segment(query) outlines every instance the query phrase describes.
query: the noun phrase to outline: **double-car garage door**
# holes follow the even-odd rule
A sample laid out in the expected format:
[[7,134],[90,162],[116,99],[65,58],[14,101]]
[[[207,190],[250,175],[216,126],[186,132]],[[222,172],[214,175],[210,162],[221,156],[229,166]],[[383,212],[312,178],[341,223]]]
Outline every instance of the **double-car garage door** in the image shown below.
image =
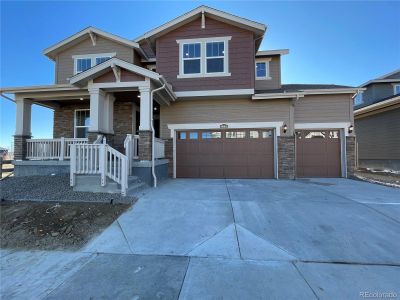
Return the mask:
[[[181,178],[274,178],[274,145],[273,130],[265,129],[223,129],[219,130],[189,130],[177,132],[176,147],[176,177]],[[336,130],[302,130],[296,132],[296,177],[341,177],[341,151],[340,132]]]
[[274,178],[274,152],[273,131],[266,129],[227,129],[225,130],[199,130],[181,131],[177,132],[176,149],[176,176],[186,178]]

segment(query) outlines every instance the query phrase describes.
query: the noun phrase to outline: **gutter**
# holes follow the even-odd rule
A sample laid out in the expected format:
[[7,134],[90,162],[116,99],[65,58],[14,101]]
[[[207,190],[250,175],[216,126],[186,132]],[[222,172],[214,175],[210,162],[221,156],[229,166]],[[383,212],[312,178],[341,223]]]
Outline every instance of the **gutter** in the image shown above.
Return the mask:
[[155,138],[154,118],[153,105],[153,97],[154,93],[166,88],[166,84],[165,83],[160,87],[151,91],[151,95],[150,99],[151,103],[150,104],[151,116],[151,120],[152,140],[152,161],[151,166],[152,170],[153,182],[153,186],[156,187],[157,187],[157,178],[155,172],[155,161],[154,163],[155,157],[155,142],[154,144]]

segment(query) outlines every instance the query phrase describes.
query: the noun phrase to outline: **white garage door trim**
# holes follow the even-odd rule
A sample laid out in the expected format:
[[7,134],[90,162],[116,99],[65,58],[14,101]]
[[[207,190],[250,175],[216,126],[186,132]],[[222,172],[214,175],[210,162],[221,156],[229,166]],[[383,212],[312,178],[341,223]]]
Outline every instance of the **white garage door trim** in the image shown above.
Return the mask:
[[278,180],[278,157],[277,140],[277,136],[280,136],[280,128],[283,126],[284,122],[248,122],[222,123],[197,123],[175,124],[167,124],[167,126],[173,139],[173,178],[176,178],[176,131],[183,130],[191,130],[214,129],[221,129],[221,125],[224,125],[224,127],[235,129],[248,128],[259,128],[274,129],[274,177]]

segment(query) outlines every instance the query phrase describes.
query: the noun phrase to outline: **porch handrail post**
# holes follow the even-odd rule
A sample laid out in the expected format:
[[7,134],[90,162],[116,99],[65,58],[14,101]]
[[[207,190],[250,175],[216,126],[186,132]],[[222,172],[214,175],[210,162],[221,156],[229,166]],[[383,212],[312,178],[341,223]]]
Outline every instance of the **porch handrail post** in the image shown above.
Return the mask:
[[106,145],[107,144],[103,143],[99,145],[99,170],[101,177],[101,186],[105,186],[106,184],[106,168],[107,162],[106,149]]
[[72,144],[70,150],[70,186],[74,186],[75,184],[76,163],[76,149],[77,145],[76,144]]
[[62,161],[64,160],[65,150],[65,138],[63,137],[61,137],[60,142],[61,143],[60,148],[60,153],[59,160]]

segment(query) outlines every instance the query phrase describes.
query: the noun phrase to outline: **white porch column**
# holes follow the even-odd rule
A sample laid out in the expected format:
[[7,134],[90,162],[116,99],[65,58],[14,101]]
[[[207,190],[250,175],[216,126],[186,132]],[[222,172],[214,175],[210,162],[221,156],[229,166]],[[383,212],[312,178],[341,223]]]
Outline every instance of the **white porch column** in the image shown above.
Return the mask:
[[20,136],[31,136],[31,113],[32,101],[22,98],[21,98],[16,95],[16,128],[15,135]]
[[139,88],[140,94],[140,123],[139,130],[142,131],[150,131],[151,129],[151,113],[150,108],[151,110],[150,100],[151,102],[150,95],[150,87],[141,87]]
[[90,98],[90,125],[89,132],[104,132],[104,106],[105,92],[98,88],[89,88]]
[[104,105],[104,129],[106,133],[114,134],[113,126],[114,106],[115,98],[113,94],[111,93],[107,93],[105,98]]

